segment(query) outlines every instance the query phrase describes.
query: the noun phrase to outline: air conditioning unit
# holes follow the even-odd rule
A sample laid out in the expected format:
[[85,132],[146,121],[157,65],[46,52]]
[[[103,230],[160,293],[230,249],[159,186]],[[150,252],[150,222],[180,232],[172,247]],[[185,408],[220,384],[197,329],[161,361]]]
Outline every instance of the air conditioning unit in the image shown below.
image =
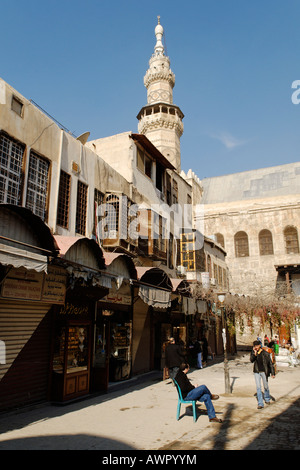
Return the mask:
[[177,273],[180,275],[186,275],[186,267],[181,265],[179,266],[177,266]]

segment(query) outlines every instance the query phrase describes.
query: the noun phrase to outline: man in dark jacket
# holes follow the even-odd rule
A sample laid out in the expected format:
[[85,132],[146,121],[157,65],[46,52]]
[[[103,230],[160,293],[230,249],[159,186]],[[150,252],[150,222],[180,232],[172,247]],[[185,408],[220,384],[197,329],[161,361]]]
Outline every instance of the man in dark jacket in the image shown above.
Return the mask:
[[[271,375],[273,379],[275,376],[275,372],[273,364],[269,353],[262,349],[261,343],[258,341],[253,341],[253,348],[250,355],[250,362],[254,363],[253,370],[256,386],[257,391],[258,409],[262,409],[264,407],[264,403],[263,398],[267,404],[270,404],[270,394],[268,382],[268,377]],[[264,398],[263,396],[261,388],[261,379],[264,387]]]
[[166,366],[169,370],[169,374],[170,378],[174,378],[177,373],[179,369],[180,364],[185,361],[184,355],[184,351],[182,347],[178,345],[175,344],[175,339],[170,337],[169,342],[171,343],[167,346],[165,354],[165,358]]
[[182,394],[182,398],[188,401],[191,400],[197,400],[205,404],[210,422],[222,423],[222,420],[216,417],[215,410],[211,400],[216,400],[220,397],[217,395],[211,394],[210,390],[204,385],[198,386],[197,384],[196,386],[192,385],[186,374],[187,374],[190,366],[186,363],[182,363],[176,375],[175,379],[177,383],[180,388]]

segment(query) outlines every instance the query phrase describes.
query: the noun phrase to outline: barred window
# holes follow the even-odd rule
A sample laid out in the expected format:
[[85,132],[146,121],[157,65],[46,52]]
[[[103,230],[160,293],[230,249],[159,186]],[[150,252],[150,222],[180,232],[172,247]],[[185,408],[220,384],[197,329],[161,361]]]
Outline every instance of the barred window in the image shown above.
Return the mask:
[[0,135],[0,202],[10,204],[17,205],[21,204],[22,196],[21,191],[23,178],[22,177],[22,172],[23,158],[25,146],[24,146],[4,135]]
[[94,234],[96,238],[98,238],[97,227],[99,220],[100,220],[98,208],[104,203],[104,194],[97,189],[95,187],[94,194],[94,215],[93,232],[93,236]]
[[70,195],[71,176],[63,171],[61,171],[60,176],[59,192],[58,196],[57,219],[57,224],[65,228],[68,228],[69,220]]
[[246,232],[241,231],[237,233],[236,233],[234,238],[235,244],[235,251],[236,257],[245,257],[249,256],[249,251],[248,236]]
[[26,207],[30,209],[35,214],[45,221],[46,215],[47,191],[48,187],[48,177],[49,169],[50,165],[48,161],[40,157],[33,152],[30,152],[29,164],[28,173],[27,194],[26,199]]
[[273,253],[273,246],[272,235],[270,231],[265,229],[260,231],[259,236],[259,241],[260,255],[272,255]]
[[87,190],[88,186],[80,181],[78,181],[77,192],[77,197],[76,220],[76,229],[75,227],[76,232],[82,235],[86,235],[86,226],[87,204]]
[[289,226],[285,228],[284,233],[286,252],[288,254],[300,253],[299,252],[298,234],[296,228],[292,226]]
[[119,226],[119,197],[116,195],[112,194],[108,194],[107,196],[106,194],[106,204],[108,204],[111,206],[107,206],[109,209],[107,213],[107,219],[106,217],[107,224],[106,229],[107,227],[107,238],[111,239],[115,239],[118,238]]

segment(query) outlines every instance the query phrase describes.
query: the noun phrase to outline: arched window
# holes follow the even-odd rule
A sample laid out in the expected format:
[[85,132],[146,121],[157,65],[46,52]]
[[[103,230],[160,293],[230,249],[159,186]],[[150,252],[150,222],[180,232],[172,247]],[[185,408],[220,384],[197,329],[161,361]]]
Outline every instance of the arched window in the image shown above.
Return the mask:
[[220,233],[219,233],[215,234],[215,235],[217,243],[223,247],[224,249],[225,247],[224,240],[224,236]]
[[235,253],[236,257],[245,257],[249,256],[249,249],[248,236],[246,232],[242,231],[236,233],[234,237],[235,247]]
[[259,243],[260,255],[272,255],[273,253],[273,247],[272,234],[269,230],[265,229],[260,231],[259,236]]
[[284,237],[285,241],[286,253],[289,254],[299,253],[298,233],[296,228],[292,226],[287,226],[284,231]]

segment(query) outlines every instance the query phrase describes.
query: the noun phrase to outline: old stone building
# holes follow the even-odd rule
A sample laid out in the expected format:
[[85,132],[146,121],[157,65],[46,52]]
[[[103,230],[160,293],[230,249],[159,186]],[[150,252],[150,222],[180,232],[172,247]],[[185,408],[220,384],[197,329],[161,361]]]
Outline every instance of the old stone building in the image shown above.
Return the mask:
[[[212,178],[203,179],[201,183],[203,190],[202,201],[204,205],[204,222],[206,235],[211,236],[226,250],[229,273],[229,288],[231,293],[256,296],[265,293],[275,292],[279,280],[287,283],[299,296],[300,263],[299,240],[300,219],[300,162],[271,167]],[[262,332],[258,325],[256,329],[248,338],[240,338],[242,343],[253,340],[254,335]]]

